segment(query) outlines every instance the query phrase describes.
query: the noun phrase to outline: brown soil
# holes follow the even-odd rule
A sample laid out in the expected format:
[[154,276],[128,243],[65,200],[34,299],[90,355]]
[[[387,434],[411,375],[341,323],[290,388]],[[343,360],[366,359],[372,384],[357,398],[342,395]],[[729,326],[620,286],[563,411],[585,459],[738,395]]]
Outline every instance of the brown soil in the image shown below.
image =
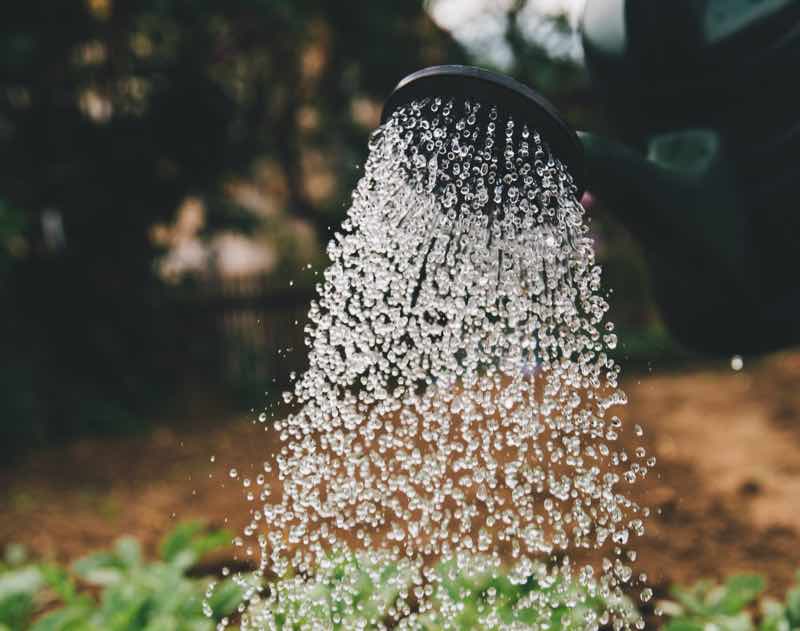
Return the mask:
[[[718,578],[736,571],[756,571],[768,576],[771,593],[781,594],[800,565],[800,352],[783,354],[747,364],[738,374],[725,367],[696,369],[656,376],[632,376],[625,381],[630,403],[624,415],[628,425],[642,424],[649,450],[659,458],[656,472],[648,477],[642,498],[655,512],[644,539],[637,541],[641,567],[661,593],[671,581],[688,582],[704,577]],[[147,436],[113,440],[85,440],[64,448],[39,451],[0,471],[0,543],[23,542],[37,555],[69,561],[90,550],[106,547],[121,534],[135,534],[153,553],[161,536],[180,520],[203,517],[213,524],[239,531],[248,518],[248,504],[243,498],[241,483],[230,480],[226,472],[232,467],[255,476],[277,440],[264,426],[244,419],[223,419],[213,425],[207,422],[171,429],[159,428]]]

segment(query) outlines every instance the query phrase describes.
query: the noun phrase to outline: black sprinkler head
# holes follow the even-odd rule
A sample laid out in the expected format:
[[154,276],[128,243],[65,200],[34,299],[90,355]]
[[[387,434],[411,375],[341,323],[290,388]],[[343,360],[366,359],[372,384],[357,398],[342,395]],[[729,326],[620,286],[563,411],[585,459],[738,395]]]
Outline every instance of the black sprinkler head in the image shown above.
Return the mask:
[[456,65],[442,65],[425,68],[409,75],[399,82],[384,104],[381,122],[385,122],[398,109],[412,102],[432,97],[451,98],[481,103],[485,106],[496,106],[499,113],[512,117],[517,124],[526,124],[531,131],[537,131],[554,156],[567,167],[578,190],[578,197],[584,192],[584,156],[582,146],[576,134],[561,117],[553,105],[531,88],[509,77],[475,67]]

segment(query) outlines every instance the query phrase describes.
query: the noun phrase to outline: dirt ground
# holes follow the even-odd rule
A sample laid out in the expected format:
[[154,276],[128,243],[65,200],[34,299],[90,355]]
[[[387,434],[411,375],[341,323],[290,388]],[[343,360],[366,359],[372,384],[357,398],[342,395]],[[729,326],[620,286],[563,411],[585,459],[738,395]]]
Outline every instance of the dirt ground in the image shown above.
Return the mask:
[[[800,565],[800,351],[747,362],[739,373],[722,365],[627,377],[624,385],[630,400],[624,420],[643,425],[649,449],[660,462],[646,482],[644,499],[655,511],[646,536],[638,542],[641,568],[662,595],[670,581],[690,582],[702,577],[720,577],[735,571],[759,571],[768,577],[771,593],[781,594]],[[65,448],[42,450],[0,470],[0,546],[11,541],[26,544],[35,555],[69,561],[90,550],[105,547],[122,534],[137,535],[153,553],[160,537],[177,521],[199,517],[238,531],[248,517],[240,483],[231,482],[226,472],[232,467],[255,472],[275,445],[274,435],[246,418],[227,418],[157,429],[145,436],[112,440],[84,440]]]

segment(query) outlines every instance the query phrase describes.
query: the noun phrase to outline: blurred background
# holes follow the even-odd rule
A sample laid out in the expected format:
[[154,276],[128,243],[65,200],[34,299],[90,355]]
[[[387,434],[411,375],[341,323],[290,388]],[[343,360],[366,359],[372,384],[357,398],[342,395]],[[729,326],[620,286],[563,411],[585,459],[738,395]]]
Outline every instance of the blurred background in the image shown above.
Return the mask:
[[[153,422],[155,414],[196,414],[196,406],[259,406],[265,390],[285,386],[288,373],[302,365],[302,318],[324,259],[324,245],[345,214],[349,196],[365,156],[367,135],[378,123],[383,100],[400,77],[428,64],[472,62],[503,70],[545,92],[576,127],[600,128],[603,118],[589,92],[576,31],[580,2],[490,2],[445,0],[430,3],[230,2],[123,2],[88,0],[47,5],[27,4],[2,21],[0,36],[0,274],[2,294],[0,436],[8,444],[24,447],[86,435],[131,431]],[[599,213],[594,226],[610,286],[620,289],[615,320],[639,334],[657,326],[655,310],[650,307],[644,270],[633,244]]]
[[[606,117],[589,88],[577,30],[582,0],[339,0],[193,0],[74,0],[47,3],[35,0],[3,7],[0,29],[0,542],[22,541],[37,554],[69,559],[129,531],[151,542],[172,520],[197,514],[221,522],[234,512],[232,494],[218,491],[230,463],[260,466],[265,442],[253,439],[252,417],[288,383],[288,375],[305,364],[302,332],[306,308],[325,262],[324,245],[346,213],[349,196],[366,155],[367,135],[378,124],[383,100],[401,77],[428,64],[471,63],[505,72],[543,92],[576,129],[606,130]],[[687,579],[743,567],[771,572],[776,589],[787,583],[797,560],[800,466],[797,456],[800,356],[789,351],[762,359],[707,360],[679,347],[660,324],[640,247],[599,202],[591,208],[592,228],[621,341],[618,356],[628,374],[631,421],[643,424],[664,467],[651,497],[662,513],[650,547],[657,580]]]

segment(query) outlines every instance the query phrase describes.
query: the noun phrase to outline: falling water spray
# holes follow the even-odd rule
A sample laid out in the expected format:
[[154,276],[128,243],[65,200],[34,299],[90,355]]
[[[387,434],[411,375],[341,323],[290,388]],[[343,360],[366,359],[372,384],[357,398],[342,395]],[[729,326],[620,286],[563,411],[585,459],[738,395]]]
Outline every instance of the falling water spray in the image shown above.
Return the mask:
[[[651,593],[635,570],[635,539],[644,533],[649,510],[635,501],[632,492],[656,462],[639,446],[631,454],[617,441],[624,426],[619,414],[627,399],[619,384],[620,367],[610,356],[617,343],[584,211],[579,202],[580,150],[572,133],[537,94],[507,79],[478,70],[443,67],[412,76],[390,97],[382,124],[370,138],[368,159],[344,224],[328,245],[329,265],[310,309],[306,337],[309,365],[285,397],[294,412],[276,424],[281,446],[267,468],[277,470],[280,483],[257,483],[252,518],[241,541],[257,550],[259,569],[237,577],[247,593],[241,608],[243,629],[300,628],[457,628],[457,596],[442,588],[450,577],[506,574],[513,584],[540,586],[511,607],[505,620],[488,608],[475,628],[544,628],[554,608],[567,608],[573,629],[642,628],[643,620],[625,604],[630,594],[647,601]],[[337,614],[319,614],[319,604],[301,586],[337,571],[344,558],[358,564],[372,581],[393,587],[364,600],[356,581],[343,581],[336,590]],[[388,595],[388,619],[374,617],[371,599]],[[264,587],[269,578],[280,577],[279,587]],[[601,610],[586,604],[602,600]]]

